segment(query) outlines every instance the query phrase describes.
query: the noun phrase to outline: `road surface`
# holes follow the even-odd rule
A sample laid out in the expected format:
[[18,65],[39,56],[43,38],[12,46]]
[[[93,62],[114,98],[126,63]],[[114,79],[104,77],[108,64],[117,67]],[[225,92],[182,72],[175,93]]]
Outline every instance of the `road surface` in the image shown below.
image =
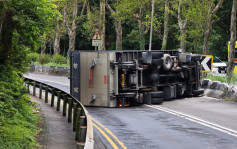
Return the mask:
[[[165,102],[161,105],[142,105],[134,107],[122,108],[111,108],[87,107],[87,109],[94,120],[94,129],[96,133],[100,138],[107,148],[149,149],[191,149],[237,149],[237,103],[224,101],[207,97],[199,97],[197,98],[190,98],[180,99],[168,102]],[[33,74],[29,74],[24,76],[26,76],[55,86],[65,91],[69,92],[69,80],[65,77],[61,77]]]

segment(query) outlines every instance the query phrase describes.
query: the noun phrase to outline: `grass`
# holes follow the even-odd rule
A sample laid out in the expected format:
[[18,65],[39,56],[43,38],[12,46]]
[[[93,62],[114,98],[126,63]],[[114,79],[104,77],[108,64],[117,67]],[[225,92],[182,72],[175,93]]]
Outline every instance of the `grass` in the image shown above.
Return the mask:
[[233,85],[237,85],[237,76],[235,75],[230,79],[226,76],[214,76],[210,74],[205,78],[203,79],[209,79],[213,81],[220,81],[220,82],[229,84]]

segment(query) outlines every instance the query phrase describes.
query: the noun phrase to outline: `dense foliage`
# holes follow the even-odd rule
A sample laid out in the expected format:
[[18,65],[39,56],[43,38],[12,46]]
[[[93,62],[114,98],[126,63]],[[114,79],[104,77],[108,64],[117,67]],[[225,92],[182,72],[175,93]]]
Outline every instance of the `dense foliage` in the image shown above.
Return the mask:
[[0,65],[0,71],[1,69],[0,78],[0,145],[0,149],[10,149],[35,148],[37,145],[35,137],[37,132],[36,121],[37,123],[37,118],[34,113],[31,106],[32,106],[29,101],[29,97],[26,93],[25,85],[23,87],[23,79],[19,76],[19,72],[14,69],[13,67]]
[[[47,31],[49,24],[58,13],[55,9],[55,5],[45,0],[4,0],[0,2],[0,149],[25,149],[36,148],[38,145],[35,137],[37,133],[37,125],[36,127],[37,118],[33,111],[33,107],[26,92],[26,88],[23,85],[23,81],[22,74],[25,72],[28,65],[27,56],[28,52],[36,50],[40,46],[42,42],[41,40],[45,31]],[[36,56],[31,55],[31,61],[35,60]]]
[[69,63],[67,62],[67,58],[61,55],[57,54],[56,54],[52,56],[48,54],[39,54],[35,52],[34,52],[27,54],[27,59],[30,64],[34,64],[39,65],[37,64],[44,65],[49,65],[51,64],[53,66],[58,66]]
[[[119,17],[122,22],[122,50],[140,50],[143,43],[146,49],[148,49],[149,43],[149,32],[146,34],[145,30],[149,29],[150,22],[151,0],[142,1],[114,0],[107,0],[107,4],[115,11],[111,14],[107,6],[105,15],[106,21],[106,31],[105,44],[107,50],[116,50],[116,25],[114,19]],[[220,1],[216,0],[197,0],[190,2],[186,0],[182,0],[185,5],[182,9],[182,17],[184,21],[186,17],[189,20],[186,29],[185,41],[187,48],[186,48],[188,52],[197,53],[202,53],[204,41],[204,33],[206,28],[206,24],[209,5],[213,10],[215,5]],[[169,25],[168,23],[169,30],[167,46],[169,50],[180,48],[180,40],[184,37],[180,37],[180,31],[178,23],[177,14],[179,0],[169,1],[169,8],[164,7],[164,0],[155,0],[155,14],[152,49],[161,49],[164,26],[164,10],[168,9],[169,15]],[[216,55],[226,61],[227,59],[227,45],[230,39],[230,17],[232,4],[232,0],[225,0],[224,2],[213,19],[212,30],[210,39],[209,54]],[[98,17],[100,8],[98,2],[94,0],[89,0],[87,6],[87,10],[79,26],[77,27],[75,49],[78,50],[94,50],[91,44],[91,38],[95,31],[95,29],[99,27],[100,17]],[[69,37],[62,31],[60,43],[61,54],[66,56],[69,46]],[[46,53],[54,54],[53,45],[53,40],[47,42]],[[63,15],[63,6],[63,2],[58,2],[61,12]],[[83,1],[79,1],[78,10],[80,11],[83,5]],[[142,21],[141,27],[139,28],[138,20]],[[54,39],[53,34],[48,35]],[[141,35],[142,29],[144,32],[143,36]],[[55,31],[54,27],[50,30]],[[77,16],[81,15],[79,11]],[[138,14],[140,18],[137,20]],[[69,0],[72,2],[75,0]],[[40,53],[40,48],[38,52]]]

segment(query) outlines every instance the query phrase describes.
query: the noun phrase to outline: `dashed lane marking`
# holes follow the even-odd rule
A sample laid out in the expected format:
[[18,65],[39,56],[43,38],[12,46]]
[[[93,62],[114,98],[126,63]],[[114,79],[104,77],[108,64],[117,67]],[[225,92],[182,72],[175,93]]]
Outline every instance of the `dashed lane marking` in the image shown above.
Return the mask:
[[99,131],[100,131],[100,132],[107,140],[112,146],[114,149],[120,149],[118,147],[106,133],[94,123],[93,122],[93,126]]
[[191,121],[205,126],[219,131],[235,137],[237,137],[237,131],[221,126],[204,120],[190,115],[185,114],[181,112],[179,112],[169,109],[159,106],[155,105],[145,105],[147,106],[164,112],[169,113],[173,115],[176,115],[177,116]]
[[123,149],[127,149],[128,148],[124,145],[125,144],[121,142],[111,131],[100,123],[98,121],[91,117],[91,119],[105,130],[119,143]]

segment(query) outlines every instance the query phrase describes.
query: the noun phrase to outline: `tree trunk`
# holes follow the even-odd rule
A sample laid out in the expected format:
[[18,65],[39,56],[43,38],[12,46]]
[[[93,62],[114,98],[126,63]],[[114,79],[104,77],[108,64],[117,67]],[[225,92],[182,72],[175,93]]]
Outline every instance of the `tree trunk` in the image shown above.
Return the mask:
[[43,35],[43,40],[44,40],[42,45],[41,48],[41,54],[44,54],[46,50],[46,34]]
[[84,1],[83,7],[81,13],[80,17],[81,18],[77,19],[78,9],[78,1],[76,0],[74,0],[73,7],[73,16],[72,14],[73,18],[71,28],[69,28],[68,24],[67,15],[68,11],[67,13],[67,3],[64,7],[64,25],[66,29],[66,31],[69,37],[69,46],[68,55],[70,51],[74,51],[75,50],[75,46],[76,32],[77,27],[81,20],[83,15],[84,11],[87,1]]
[[4,14],[1,33],[0,36],[0,63],[3,64],[7,61],[8,58],[10,58],[12,50],[12,40],[13,36],[14,24],[13,18],[12,18],[14,14],[12,10],[9,9],[4,11]]
[[233,0],[233,3],[231,15],[231,22],[230,33],[231,31],[230,45],[228,58],[228,62],[227,75],[229,79],[232,77],[234,68],[235,51],[236,37],[236,18],[237,4],[237,0]]
[[185,45],[186,37],[186,26],[188,22],[187,18],[184,23],[182,23],[181,12],[181,6],[182,0],[179,0],[178,13],[178,22],[180,30],[180,39],[181,37],[180,42],[180,47],[185,53],[186,51],[186,43]]
[[72,32],[71,32],[67,35],[69,35],[69,51],[67,52],[71,51],[74,51],[75,50],[75,46],[76,32],[74,31]]
[[0,35],[1,33],[3,23],[4,15],[4,9],[5,11],[3,4],[3,2],[0,2]]
[[169,14],[168,10],[169,8],[169,4],[168,0],[165,0],[165,4],[164,19],[164,31],[162,43],[162,47],[161,50],[166,50],[167,46],[167,42],[169,29],[168,24],[169,26]]
[[186,42],[185,44],[186,40],[186,28],[182,27],[180,29],[180,38],[181,36],[180,43],[180,48],[183,49],[184,52],[186,52]]
[[[116,33],[116,50],[122,50],[122,25],[121,20],[119,16],[114,16],[114,21]],[[106,5],[109,10],[112,16],[113,13],[117,13],[117,10],[116,12],[112,9],[108,3]]]
[[100,34],[102,39],[101,42],[100,50],[105,50],[105,0],[100,0]]
[[60,37],[59,24],[60,26],[59,21],[60,21],[58,16],[57,21],[56,32],[54,44],[54,56],[56,54],[60,54]]
[[213,17],[212,14],[210,14],[211,16],[208,17],[206,29],[204,35],[204,39],[203,54],[206,55],[207,55],[209,51],[209,40],[211,35],[212,29],[212,21]]
[[145,50],[145,40],[144,27],[141,20],[138,20],[139,34],[140,46],[140,50]]
[[224,0],[220,0],[214,9],[212,11],[212,3],[209,7],[209,14],[208,16],[206,28],[204,36],[204,41],[203,50],[203,54],[208,54],[209,50],[209,42],[212,30],[212,21],[214,16],[217,12],[221,6]]
[[115,20],[116,34],[116,50],[122,50],[122,26],[121,19],[117,19]]

